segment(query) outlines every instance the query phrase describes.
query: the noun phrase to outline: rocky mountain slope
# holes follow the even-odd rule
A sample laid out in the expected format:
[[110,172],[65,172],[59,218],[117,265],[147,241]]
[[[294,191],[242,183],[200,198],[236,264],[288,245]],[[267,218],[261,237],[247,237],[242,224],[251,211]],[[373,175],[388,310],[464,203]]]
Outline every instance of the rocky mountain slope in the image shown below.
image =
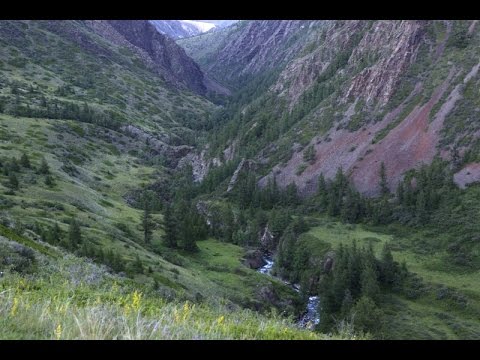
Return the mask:
[[[332,179],[340,166],[362,193],[377,195],[380,163],[385,162],[389,187],[393,191],[407,170],[430,162],[437,155],[449,160],[458,151],[466,162],[475,161],[478,154],[478,91],[479,45],[480,37],[476,21],[410,21],[253,21],[243,23],[217,43],[217,50],[198,60],[205,72],[234,88],[243,78],[254,75],[251,85],[263,78],[263,90],[245,90],[248,86],[238,88],[238,96],[243,102],[230,112],[232,122],[224,128],[224,135],[215,135],[211,152],[216,156],[235,142],[238,156],[251,157],[262,165],[260,171],[266,175],[259,183],[264,186],[273,176],[282,188],[294,181],[303,195],[314,193],[319,174]],[[314,158],[304,161],[305,149],[313,147]],[[192,49],[192,38],[188,52],[194,56]]]
[[[232,85],[240,79],[262,72],[281,68],[284,62],[294,57],[296,52],[304,45],[307,39],[306,34],[310,27],[316,27],[323,22],[269,20],[241,22],[229,31],[218,37],[222,37],[227,34],[219,51],[211,53],[207,61],[202,61],[201,54],[196,48],[189,50],[189,54],[200,63],[205,63],[204,69],[206,73],[223,82]],[[192,39],[191,44],[195,44],[196,41]]]
[[140,56],[144,62],[159,72],[161,76],[168,80],[175,85],[182,85],[195,92],[202,95],[214,88],[209,88],[209,82],[205,81],[203,73],[195,62],[186,55],[182,48],[175,44],[173,40],[159,33],[151,23],[147,21],[113,20],[107,21],[87,21],[87,25],[93,29],[99,34],[117,45],[126,46]]

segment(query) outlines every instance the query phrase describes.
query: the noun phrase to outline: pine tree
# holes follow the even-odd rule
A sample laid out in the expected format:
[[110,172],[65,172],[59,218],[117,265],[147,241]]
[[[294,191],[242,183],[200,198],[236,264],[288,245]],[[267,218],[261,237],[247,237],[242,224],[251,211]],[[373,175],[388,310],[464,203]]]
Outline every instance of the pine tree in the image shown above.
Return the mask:
[[20,168],[16,158],[12,157],[10,160],[9,165],[9,170],[11,170],[13,172],[19,172],[20,170]]
[[375,301],[377,301],[380,293],[380,289],[378,283],[377,276],[372,264],[368,263],[364,266],[361,276],[361,292],[362,296],[366,296]]
[[296,184],[293,182],[288,185],[287,184],[285,196],[286,196],[286,205],[289,206],[293,206],[297,205],[299,201],[298,196],[298,192]]
[[60,243],[62,236],[62,232],[57,222],[55,222],[55,225],[51,228],[49,230],[47,234],[46,235],[47,242],[51,243],[52,244],[56,244]]
[[13,173],[12,172],[9,176],[9,185],[13,190],[17,190],[19,187],[19,182],[15,174]]
[[28,156],[24,153],[23,153],[20,160],[20,164],[25,168],[30,168],[31,166]]
[[81,228],[74,218],[72,218],[70,223],[69,230],[69,235],[68,239],[70,248],[72,249],[76,249],[82,242]]
[[114,253],[114,256],[112,266],[113,269],[118,272],[123,271],[124,271],[124,266],[122,261],[118,253]]
[[143,273],[143,265],[141,260],[138,254],[138,252],[135,257],[135,261],[132,264],[132,271],[135,273]]
[[279,242],[277,258],[276,268],[279,269],[280,275],[286,277],[290,275],[293,270],[293,260],[295,249],[296,236],[291,227],[286,230],[286,232],[281,238]]
[[[228,242],[232,242],[233,235],[235,226],[233,213],[230,207],[231,206],[229,206],[225,209],[223,218],[224,220],[224,232],[223,230],[224,235],[223,237],[224,241]],[[196,215],[196,214],[192,214],[192,215],[195,219]]]
[[458,170],[461,164],[461,160],[459,151],[458,147],[458,143],[455,143],[452,148],[451,156],[452,162],[453,170],[456,171]]
[[341,216],[343,221],[352,223],[356,222],[359,218],[361,214],[360,204],[360,200],[358,195],[353,188],[350,187],[347,191],[344,203],[341,212]]
[[388,286],[392,286],[395,280],[396,270],[397,267],[394,261],[389,245],[385,243],[382,250],[381,257],[381,269],[380,278],[383,283]]
[[401,181],[398,186],[397,189],[397,200],[398,204],[403,205],[405,200],[405,191],[403,181]]
[[387,180],[386,174],[386,170],[384,162],[382,160],[380,167],[379,176],[380,174],[380,182],[379,184],[382,196],[385,196],[389,194],[389,190]]
[[45,158],[42,158],[42,161],[38,170],[39,173],[42,174],[46,175],[50,174],[50,169],[48,164]]
[[142,220],[142,229],[144,237],[144,241],[147,245],[151,243],[152,235],[153,229],[152,231],[153,224],[152,217],[150,211],[149,203],[145,200],[144,206],[144,210]]
[[179,204],[177,215],[178,213],[180,226],[179,233],[179,237],[180,243],[185,251],[192,252],[197,252],[199,249],[196,242],[198,235],[195,226],[194,215],[187,202],[183,201]]
[[168,205],[165,210],[164,219],[164,232],[165,230],[164,240],[167,246],[171,248],[176,248],[177,246],[178,235],[177,228],[177,220],[172,206]]
[[45,184],[49,187],[54,187],[56,184],[52,176],[48,175],[45,178]]
[[328,190],[326,182],[323,174],[320,174],[318,181],[317,190],[318,205],[318,209],[319,211],[323,211],[327,210],[328,206]]
[[303,154],[303,160],[312,164],[313,164],[315,160],[316,152],[313,145],[309,145],[305,150]]
[[419,224],[423,225],[426,223],[427,219],[427,200],[425,194],[425,193],[422,189],[417,196],[416,205],[415,207],[417,220]]
[[383,324],[383,313],[375,304],[372,299],[363,295],[357,302],[352,310],[355,315],[355,321],[354,326],[357,331],[360,331],[374,333],[380,332]]
[[44,95],[42,94],[40,101],[40,106],[43,108],[47,108],[47,101]]

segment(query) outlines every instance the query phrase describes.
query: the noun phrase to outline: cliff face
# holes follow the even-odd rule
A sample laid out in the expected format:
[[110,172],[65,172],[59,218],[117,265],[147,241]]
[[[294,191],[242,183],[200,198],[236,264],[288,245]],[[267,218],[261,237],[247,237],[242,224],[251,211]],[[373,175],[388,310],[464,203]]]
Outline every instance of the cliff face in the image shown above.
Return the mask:
[[[474,89],[479,84],[478,65],[480,37],[475,21],[253,21],[245,24],[232,34],[203,67],[206,71],[229,80],[245,75],[259,75],[274,69],[279,73],[261,98],[265,104],[276,104],[271,108],[248,106],[242,108],[244,117],[239,133],[247,134],[261,124],[263,133],[274,139],[262,148],[254,159],[271,171],[258,182],[262,186],[273,176],[281,187],[295,181],[302,194],[307,195],[315,191],[317,179],[321,173],[328,178],[332,178],[340,166],[361,192],[370,195],[378,194],[378,172],[381,162],[385,162],[390,189],[394,190],[405,171],[429,162],[437,155],[450,160],[453,145],[458,146],[464,151],[477,148],[480,131],[480,125],[475,120],[480,105]],[[257,146],[258,138],[251,136],[238,135],[239,149]],[[315,148],[315,159],[309,163],[303,160],[303,149],[310,145]],[[276,124],[283,117],[295,119],[280,129]],[[292,154],[281,157],[277,154],[286,149]]]
[[177,85],[183,86],[199,94],[205,94],[207,90],[204,80],[204,75],[198,66],[191,58],[187,56],[184,50],[180,47],[171,39],[159,33],[151,23],[146,20],[139,21],[129,20],[96,20],[94,21],[87,21],[88,26],[95,30],[98,34],[118,45],[127,47],[139,55],[146,64],[156,70],[168,81]]

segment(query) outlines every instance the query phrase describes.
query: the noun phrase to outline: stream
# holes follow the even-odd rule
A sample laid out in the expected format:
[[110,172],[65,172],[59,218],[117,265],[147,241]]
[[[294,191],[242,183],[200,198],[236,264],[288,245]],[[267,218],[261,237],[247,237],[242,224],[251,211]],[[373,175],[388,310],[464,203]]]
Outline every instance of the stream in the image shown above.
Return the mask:
[[[315,326],[319,324],[320,320],[320,314],[318,308],[320,300],[318,296],[310,296],[307,303],[306,310],[297,323],[301,327],[306,328],[312,330]],[[263,259],[266,263],[265,265],[258,269],[258,272],[267,275],[274,277],[271,273],[274,263],[273,258],[265,256]],[[301,291],[300,290],[300,286],[297,284],[292,284],[284,280],[280,279],[282,281],[293,289],[297,292]]]

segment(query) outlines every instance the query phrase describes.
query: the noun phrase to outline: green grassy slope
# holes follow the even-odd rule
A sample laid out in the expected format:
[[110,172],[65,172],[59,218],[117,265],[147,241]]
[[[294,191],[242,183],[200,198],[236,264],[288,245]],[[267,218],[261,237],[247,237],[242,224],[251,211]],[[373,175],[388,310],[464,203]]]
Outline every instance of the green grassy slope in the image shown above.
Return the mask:
[[[19,159],[23,153],[27,154],[32,165],[30,169],[21,167],[15,174],[20,185],[17,190],[11,189],[8,177],[0,170],[0,206],[2,227],[0,233],[15,240],[13,232],[28,235],[31,239],[40,240],[38,228],[51,229],[58,224],[66,240],[71,218],[75,218],[80,225],[86,244],[98,256],[98,252],[113,253],[119,258],[127,272],[137,283],[155,285],[169,298],[176,297],[189,300],[209,299],[268,311],[271,305],[258,296],[262,287],[272,287],[285,299],[298,303],[297,294],[279,281],[261,275],[243,265],[241,259],[245,253],[241,247],[211,239],[199,242],[200,253],[192,254],[166,248],[163,243],[162,215],[158,212],[153,214],[154,227],[152,244],[145,245],[140,227],[142,211],[128,204],[127,196],[168,175],[166,169],[159,165],[147,165],[142,156],[145,144],[111,130],[67,120],[57,120],[14,118],[8,115],[0,115],[0,131],[2,142],[0,146],[0,160],[5,168],[12,157]],[[46,176],[37,173],[42,157],[48,162],[54,183],[53,187],[45,184]],[[131,269],[138,254],[144,270],[140,272]],[[35,248],[38,243],[31,240],[27,245]]]
[[[97,115],[101,114],[110,119],[115,126],[127,123],[132,123],[143,128],[160,133],[165,137],[173,136],[180,143],[184,143],[192,134],[190,128],[202,120],[216,107],[206,99],[184,90],[179,90],[166,82],[157,74],[147,68],[140,59],[128,48],[114,45],[96,34],[80,21],[63,21],[63,32],[53,32],[48,21],[0,21],[0,104],[4,111],[8,113],[35,111],[46,111],[53,116],[58,112],[60,118],[66,105],[77,105],[81,107],[86,103]],[[96,46],[81,46],[82,39],[87,39]],[[77,34],[72,39],[71,33]],[[92,121],[98,121],[98,116]]]
[[[166,301],[151,287],[143,286],[128,279],[109,274],[105,269],[66,253],[61,258],[55,259],[37,254],[34,275],[20,275],[8,272],[0,278],[0,339],[181,339],[330,339],[330,337],[319,335],[309,331],[299,329],[289,320],[276,315],[264,316],[249,310],[242,310],[223,305],[205,303],[197,304],[187,301]],[[15,244],[0,235],[1,252]]]

